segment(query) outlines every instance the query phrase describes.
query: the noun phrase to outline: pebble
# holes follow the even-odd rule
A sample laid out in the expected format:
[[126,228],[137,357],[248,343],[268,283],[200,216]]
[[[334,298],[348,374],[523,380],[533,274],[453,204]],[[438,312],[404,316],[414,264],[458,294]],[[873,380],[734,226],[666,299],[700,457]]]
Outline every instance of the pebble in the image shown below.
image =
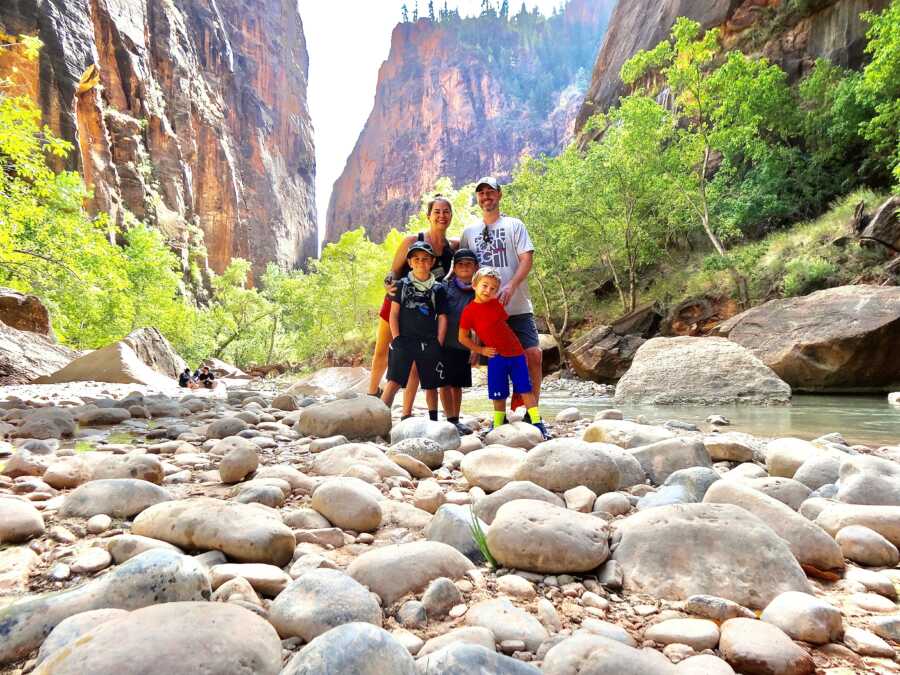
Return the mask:
[[112,525],[112,518],[105,514],[98,514],[88,519],[86,526],[87,531],[91,534],[99,534],[108,530]]

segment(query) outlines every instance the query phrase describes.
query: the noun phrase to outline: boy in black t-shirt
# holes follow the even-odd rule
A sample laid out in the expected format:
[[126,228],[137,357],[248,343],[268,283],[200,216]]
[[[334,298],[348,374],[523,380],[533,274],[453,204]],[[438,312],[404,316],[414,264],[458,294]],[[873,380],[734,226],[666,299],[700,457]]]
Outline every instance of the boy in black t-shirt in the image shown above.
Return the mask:
[[381,399],[390,407],[398,390],[406,386],[412,366],[416,365],[422,388],[425,392],[430,419],[437,421],[438,388],[445,384],[445,367],[442,360],[442,348],[447,328],[446,304],[447,300],[446,287],[432,276],[431,271],[435,258],[434,252],[427,242],[415,242],[410,247],[406,257],[411,270],[407,276],[397,282],[395,292],[392,296],[389,322],[393,339],[390,346],[387,377],[388,381]]

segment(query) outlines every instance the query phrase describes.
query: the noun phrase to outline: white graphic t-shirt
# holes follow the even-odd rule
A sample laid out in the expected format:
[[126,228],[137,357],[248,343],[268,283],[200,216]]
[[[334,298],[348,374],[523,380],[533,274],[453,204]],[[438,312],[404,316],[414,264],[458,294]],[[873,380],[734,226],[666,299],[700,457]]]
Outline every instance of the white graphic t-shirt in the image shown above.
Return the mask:
[[[505,285],[515,274],[519,264],[518,255],[535,250],[524,223],[520,220],[503,214],[499,219],[488,227],[488,238],[484,237],[484,223],[466,228],[460,237],[460,248],[469,248],[476,253],[480,266],[493,266],[501,272],[502,284]],[[526,279],[519,287],[505,308],[510,316],[533,312]]]

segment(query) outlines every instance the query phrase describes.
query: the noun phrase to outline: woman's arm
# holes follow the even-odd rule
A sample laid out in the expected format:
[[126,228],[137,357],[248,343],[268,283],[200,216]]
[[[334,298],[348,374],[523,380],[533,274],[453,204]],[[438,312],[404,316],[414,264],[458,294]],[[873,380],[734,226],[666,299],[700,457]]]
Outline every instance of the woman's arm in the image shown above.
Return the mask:
[[460,328],[458,334],[458,340],[461,344],[472,352],[489,358],[495,356],[497,352],[496,348],[490,347],[483,347],[475,343],[471,338],[468,330]]
[[396,250],[392,264],[392,272],[395,278],[399,277],[400,273],[406,262],[406,258],[410,245],[417,240],[417,235],[410,235],[403,239],[403,240]]
[[400,334],[400,324],[399,320],[400,312],[400,302],[392,302],[390,311],[389,322],[392,338],[397,338]]

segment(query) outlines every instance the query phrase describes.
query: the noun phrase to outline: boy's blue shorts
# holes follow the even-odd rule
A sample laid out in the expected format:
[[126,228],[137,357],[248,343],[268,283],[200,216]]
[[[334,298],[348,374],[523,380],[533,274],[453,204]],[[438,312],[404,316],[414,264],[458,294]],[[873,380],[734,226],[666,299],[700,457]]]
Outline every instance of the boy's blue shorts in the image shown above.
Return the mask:
[[531,392],[532,388],[525,355],[521,355],[509,357],[497,355],[488,359],[487,368],[487,386],[490,400],[501,400],[509,397],[509,381],[512,380],[513,392],[521,394]]

